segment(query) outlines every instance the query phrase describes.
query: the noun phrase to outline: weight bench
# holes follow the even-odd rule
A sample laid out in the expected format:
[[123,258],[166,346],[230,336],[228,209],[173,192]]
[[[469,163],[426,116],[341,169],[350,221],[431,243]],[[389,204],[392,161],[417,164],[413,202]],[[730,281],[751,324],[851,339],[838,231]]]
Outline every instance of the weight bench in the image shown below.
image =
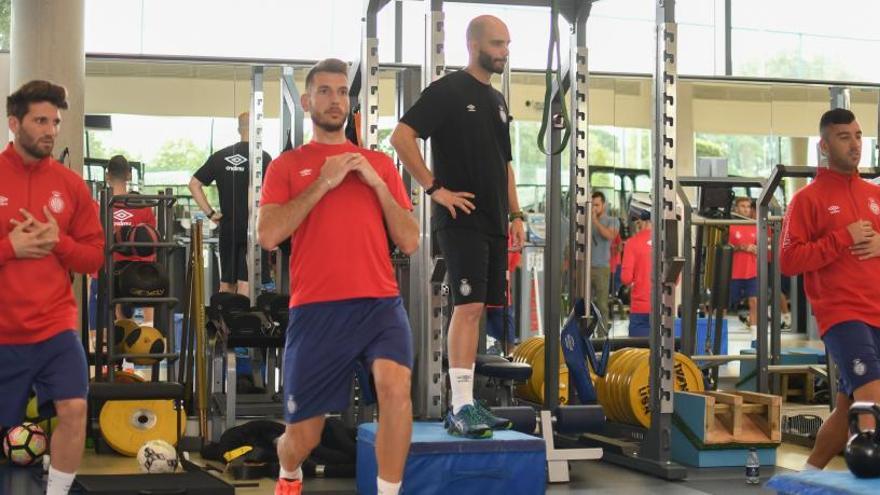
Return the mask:
[[504,357],[492,355],[477,355],[475,361],[475,374],[487,378],[492,385],[496,384],[503,390],[499,402],[499,406],[503,407],[512,406],[514,403],[514,388],[516,384],[528,381],[532,374],[532,368],[529,364],[510,362]]
[[[225,353],[226,363],[225,414],[225,424],[224,431],[235,426],[239,398],[237,392],[237,375],[235,347],[248,348],[259,348],[274,349],[283,348],[285,344],[285,336],[242,336],[231,334],[227,338]],[[267,364],[270,374],[267,378],[268,386],[274,386],[274,360],[271,353],[267,353]],[[258,394],[257,400],[249,401],[249,405],[255,405],[262,402],[266,402],[265,398],[271,398],[272,392],[267,390],[265,396]],[[277,414],[281,413],[282,408],[280,403],[272,401],[271,409]],[[222,431],[214,431],[217,439]],[[215,376],[215,388],[218,383]],[[244,396],[253,394],[241,394]]]

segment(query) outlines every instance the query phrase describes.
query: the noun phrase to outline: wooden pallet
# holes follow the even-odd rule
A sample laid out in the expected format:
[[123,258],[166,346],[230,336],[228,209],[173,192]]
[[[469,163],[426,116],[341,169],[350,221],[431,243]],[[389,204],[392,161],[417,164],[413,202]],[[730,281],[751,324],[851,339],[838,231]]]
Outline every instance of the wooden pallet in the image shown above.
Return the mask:
[[775,448],[781,441],[781,397],[744,391],[728,392],[707,391],[703,392],[676,392],[674,400],[675,416],[673,427],[673,459],[684,464],[702,467],[719,466],[742,466],[749,447],[757,447],[762,464],[775,462]]

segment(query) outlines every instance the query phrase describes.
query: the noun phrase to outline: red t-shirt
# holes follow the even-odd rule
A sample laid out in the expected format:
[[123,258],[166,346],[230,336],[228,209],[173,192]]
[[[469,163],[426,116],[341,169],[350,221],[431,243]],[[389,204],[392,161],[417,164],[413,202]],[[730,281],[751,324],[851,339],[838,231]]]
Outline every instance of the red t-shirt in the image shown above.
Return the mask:
[[[124,227],[134,227],[140,224],[146,224],[156,228],[157,224],[156,218],[152,207],[144,207],[140,208],[130,207],[125,208],[119,207],[115,207],[112,214],[114,232]],[[117,252],[113,255],[114,261],[145,261],[154,262],[156,258],[155,254],[148,256],[127,255]]]
[[[290,307],[311,303],[370,297],[391,297],[400,295],[391,262],[382,208],[374,191],[362,181],[356,171],[348,174],[341,184],[324,195],[312,209],[292,236],[290,263],[291,294]],[[382,153],[359,148],[349,142],[342,144],[325,144],[313,142],[282,154],[272,162],[265,176],[260,204],[285,204],[308,188],[319,176],[322,167],[328,157],[345,153],[360,153],[367,159],[387,185],[391,194],[403,208],[412,209],[409,195],[391,158]]]
[[652,248],[652,229],[644,228],[627,240],[624,248],[621,272],[621,283],[625,285],[632,285],[630,307],[631,313],[643,314],[650,313],[651,307]]
[[[757,277],[757,255],[746,251],[739,250],[735,250],[733,254],[731,278],[735,280],[743,280]],[[732,225],[729,229],[729,243],[734,246],[757,245],[757,227],[752,225]]]

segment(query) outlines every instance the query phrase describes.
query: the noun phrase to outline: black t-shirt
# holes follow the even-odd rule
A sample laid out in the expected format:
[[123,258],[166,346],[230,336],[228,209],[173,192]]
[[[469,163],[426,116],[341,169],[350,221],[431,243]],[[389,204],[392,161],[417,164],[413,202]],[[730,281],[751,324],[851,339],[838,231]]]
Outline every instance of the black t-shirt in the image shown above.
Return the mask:
[[[220,222],[220,233],[223,237],[230,236],[234,238],[236,242],[246,242],[249,210],[248,197],[250,175],[249,164],[249,142],[239,142],[216,152],[209,157],[203,166],[195,172],[194,177],[207,186],[216,180],[217,184],[220,206],[220,211],[223,215]],[[271,156],[263,151],[263,174],[271,161]]]
[[433,229],[437,230],[451,227],[475,229],[493,235],[507,236],[508,227],[508,201],[507,180],[508,164],[512,159],[509,129],[510,115],[503,95],[490,85],[484,84],[462,69],[443,77],[425,89],[419,99],[401,120],[416,131],[422,139],[431,138],[434,174],[444,187],[452,191],[473,193],[476,208],[469,216],[458,209],[456,219],[452,219],[447,209],[435,203],[432,212]]

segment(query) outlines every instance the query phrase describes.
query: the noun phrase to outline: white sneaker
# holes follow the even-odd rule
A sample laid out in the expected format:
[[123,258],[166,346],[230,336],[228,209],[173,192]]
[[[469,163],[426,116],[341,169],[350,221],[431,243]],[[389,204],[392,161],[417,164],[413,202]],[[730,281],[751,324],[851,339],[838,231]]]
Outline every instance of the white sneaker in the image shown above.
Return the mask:
[[791,328],[791,315],[790,313],[786,313],[781,315],[781,329],[786,330],[792,329]]

